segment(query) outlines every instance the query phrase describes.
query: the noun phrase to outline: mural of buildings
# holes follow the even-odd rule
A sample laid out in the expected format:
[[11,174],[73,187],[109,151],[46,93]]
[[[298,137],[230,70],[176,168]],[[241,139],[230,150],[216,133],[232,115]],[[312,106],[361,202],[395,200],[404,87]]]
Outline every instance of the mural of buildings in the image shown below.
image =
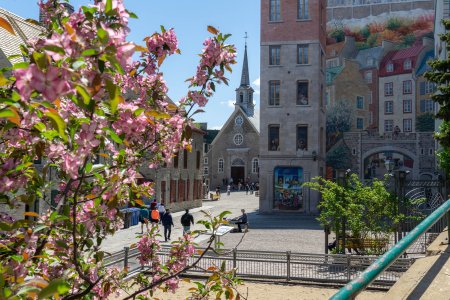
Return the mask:
[[261,1],[261,41],[260,60],[261,95],[260,166],[260,212],[268,212],[290,210],[302,211],[308,213],[318,213],[317,205],[320,198],[318,193],[302,188],[302,182],[311,180],[314,176],[324,175],[325,135],[325,106],[324,102],[325,82],[326,4],[324,0],[301,1],[288,0],[284,1],[274,0],[272,1]]
[[240,86],[236,90],[236,94],[235,109],[219,132],[211,143],[205,156],[204,165],[204,175],[206,185],[213,189],[218,186],[223,186],[230,184],[258,182],[259,178],[259,116],[254,108],[253,95],[254,91],[250,84],[247,51],[247,46],[245,46],[244,57]]
[[436,86],[433,82],[428,82],[424,76],[426,72],[431,70],[431,68],[427,63],[434,58],[434,48],[425,54],[421,61],[418,62],[419,66],[416,72],[416,99],[415,103],[416,109],[416,117],[425,114],[434,114],[434,101],[430,99],[432,95],[436,90]]
[[416,113],[416,72],[420,65],[420,63],[425,55],[431,48],[433,44],[432,40],[424,37],[422,43],[417,43],[411,47],[389,52],[383,59],[380,65],[379,76],[379,130],[380,134],[390,134],[402,132],[415,132]]
[[370,123],[370,116],[369,107],[371,103],[371,92],[366,82],[359,71],[359,65],[357,61],[344,59],[342,66],[329,69],[327,68],[326,78],[327,86],[326,91],[327,99],[331,100],[327,103],[327,109],[333,105],[339,105],[340,102],[346,102],[351,104],[350,107],[352,108],[354,117],[352,122],[351,131],[357,131],[366,129]]

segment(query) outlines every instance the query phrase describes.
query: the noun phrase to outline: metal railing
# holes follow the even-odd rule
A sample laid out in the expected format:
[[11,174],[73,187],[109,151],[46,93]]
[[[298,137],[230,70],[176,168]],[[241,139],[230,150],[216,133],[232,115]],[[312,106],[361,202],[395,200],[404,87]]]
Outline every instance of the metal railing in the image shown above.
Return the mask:
[[447,214],[447,219],[449,223],[447,228],[448,232],[448,239],[450,242],[450,198],[438,208],[397,243],[396,245],[375,261],[363,272],[357,277],[340,289],[331,299],[335,300],[342,299],[353,299],[363,290],[373,282],[386,270],[404,253],[406,249],[439,220]]
[[[196,267],[188,271],[187,275],[208,275],[208,268],[212,266],[220,267],[224,261],[227,269],[236,268],[236,275],[242,278],[267,279],[286,281],[304,281],[339,285],[343,285],[359,275],[365,269],[376,260],[376,256],[341,255],[325,254],[316,254],[285,252],[275,252],[240,250],[235,250],[223,255],[218,255],[212,251],[208,251]],[[138,250],[126,248],[124,250],[113,254],[107,258],[106,266],[114,266],[127,269],[129,273],[135,273],[143,270],[138,261]],[[374,287],[387,288],[395,283],[415,260],[411,258],[400,258],[371,285]],[[163,263],[168,260],[170,247],[165,246],[159,254]],[[197,253],[191,260],[191,263],[198,257]]]

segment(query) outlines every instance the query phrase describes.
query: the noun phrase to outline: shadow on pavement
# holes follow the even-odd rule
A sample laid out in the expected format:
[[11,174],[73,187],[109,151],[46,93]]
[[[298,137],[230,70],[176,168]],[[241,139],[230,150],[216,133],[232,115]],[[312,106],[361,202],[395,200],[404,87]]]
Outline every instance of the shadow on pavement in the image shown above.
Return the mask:
[[277,214],[260,214],[256,212],[251,212],[247,214],[249,223],[249,229],[295,229],[318,230],[324,231],[320,226],[320,223],[316,219],[316,217],[303,214],[299,213]]

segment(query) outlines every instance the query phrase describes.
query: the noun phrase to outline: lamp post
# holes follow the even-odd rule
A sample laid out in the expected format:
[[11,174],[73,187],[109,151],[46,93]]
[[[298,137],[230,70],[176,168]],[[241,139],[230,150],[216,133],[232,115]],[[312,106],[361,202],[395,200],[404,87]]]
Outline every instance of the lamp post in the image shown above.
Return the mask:
[[[337,238],[336,236],[337,241],[336,246],[338,254],[339,252],[345,255],[346,237],[346,221],[345,216],[341,216],[341,220],[342,226],[341,224],[342,230],[342,249],[339,249],[339,234],[337,231]],[[349,168],[348,170],[342,169],[338,169],[336,170],[337,180],[338,184],[344,187],[344,190],[346,187],[347,175],[349,174],[350,170]],[[345,203],[344,195],[340,195],[342,198],[344,210],[346,207]]]

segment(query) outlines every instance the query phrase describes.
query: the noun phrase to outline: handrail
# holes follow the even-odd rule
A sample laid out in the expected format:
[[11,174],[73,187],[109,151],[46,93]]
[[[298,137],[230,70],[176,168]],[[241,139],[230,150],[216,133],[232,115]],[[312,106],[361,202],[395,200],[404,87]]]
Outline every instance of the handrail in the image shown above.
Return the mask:
[[[450,198],[419,224],[393,247],[374,262],[363,272],[359,276],[348,283],[329,299],[332,300],[340,300],[353,299],[372,282],[376,279],[378,275],[390,266],[398,258],[405,252],[408,247],[412,244],[424,233],[447,213],[448,213],[448,222],[450,222]],[[449,241],[450,239],[450,224],[448,225],[449,234]]]

